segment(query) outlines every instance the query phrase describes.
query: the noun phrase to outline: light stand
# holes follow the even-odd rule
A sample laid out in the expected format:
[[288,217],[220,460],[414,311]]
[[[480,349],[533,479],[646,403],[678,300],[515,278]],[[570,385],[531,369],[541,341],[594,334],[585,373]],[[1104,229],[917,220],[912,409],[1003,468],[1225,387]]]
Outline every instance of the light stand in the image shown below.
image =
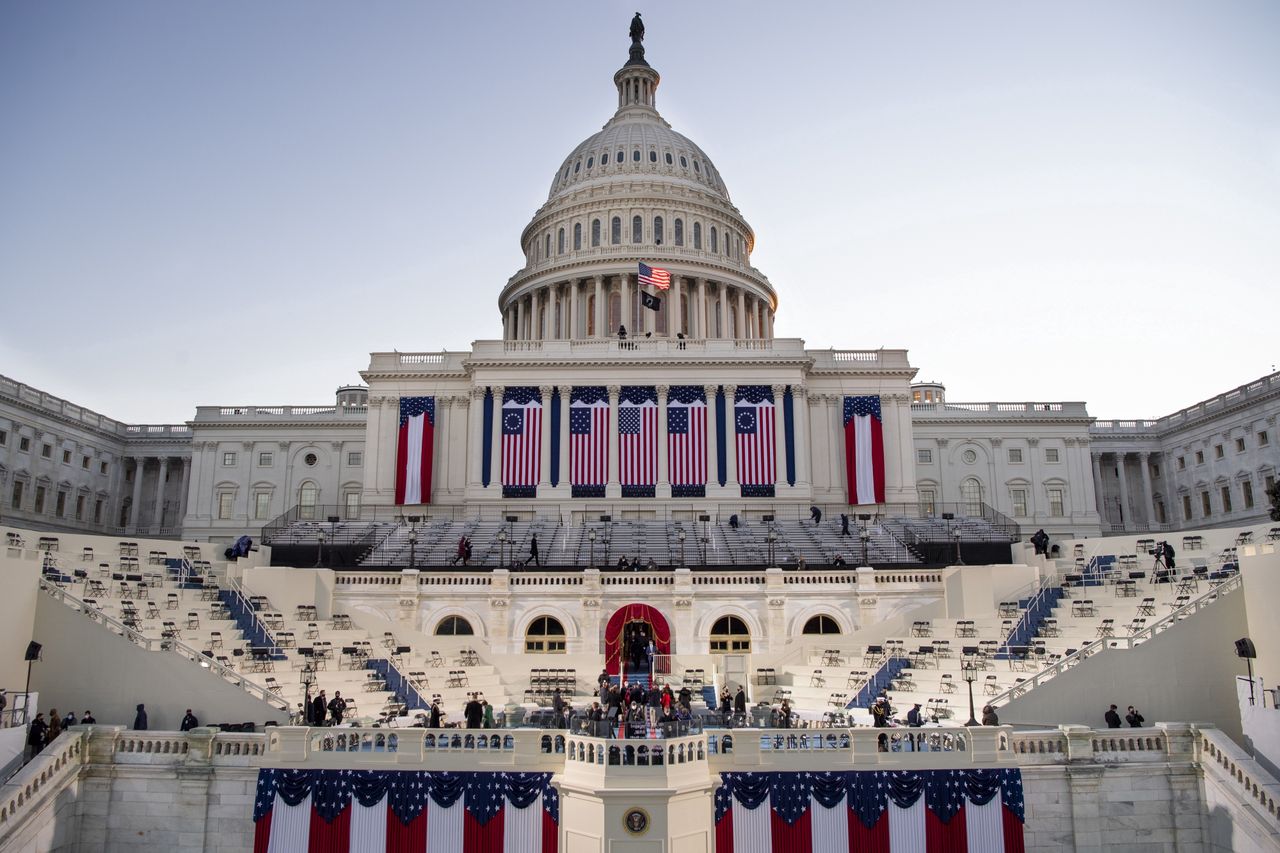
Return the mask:
[[960,566],[964,565],[961,555],[961,544],[962,532],[958,527],[951,532],[955,541],[955,550],[956,560],[955,565]]
[[317,532],[317,557],[315,565],[317,568],[322,566],[323,554],[323,546],[326,539],[325,531],[321,530]]
[[1255,705],[1254,686],[1254,681],[1252,671],[1252,661],[1256,656],[1256,648],[1250,638],[1246,637],[1235,641],[1235,647],[1237,656],[1246,660],[1250,690],[1250,696],[1249,701],[1250,705]]
[[964,661],[962,664],[962,676],[968,686],[970,715],[965,725],[971,727],[980,725],[975,715],[975,707],[973,691],[973,684],[976,679],[976,665],[971,661]]
[[408,535],[408,539],[410,551],[410,558],[409,562],[410,568],[416,568],[416,552],[417,534],[416,529],[411,528]]
[[685,564],[685,544],[686,534],[682,528],[678,533],[678,538],[680,545],[680,563],[683,568]]
[[776,532],[771,528],[766,535],[766,539],[768,551],[768,557],[769,567],[773,567],[776,565],[775,560],[775,548],[777,536]]
[[24,753],[26,743],[30,738],[30,726],[32,722],[30,688],[32,664],[41,658],[42,644],[33,640],[29,642],[24,658],[27,664],[27,674],[24,698],[24,727],[26,731],[26,737],[24,737]]
[[301,673],[301,680],[304,687],[304,695],[303,722],[307,722],[311,712],[311,689],[315,682],[315,674],[313,669],[311,663],[307,663]]
[[862,560],[861,565],[866,566],[868,561],[868,544],[870,537],[870,532],[864,527],[862,527],[859,532],[859,537],[861,541],[862,553]]
[[588,536],[590,544],[590,559],[589,561],[590,567],[595,567],[594,553],[594,549],[597,536],[595,529],[589,529]]
[[506,567],[506,548],[507,534],[505,529],[499,531],[498,536],[500,547],[500,568]]

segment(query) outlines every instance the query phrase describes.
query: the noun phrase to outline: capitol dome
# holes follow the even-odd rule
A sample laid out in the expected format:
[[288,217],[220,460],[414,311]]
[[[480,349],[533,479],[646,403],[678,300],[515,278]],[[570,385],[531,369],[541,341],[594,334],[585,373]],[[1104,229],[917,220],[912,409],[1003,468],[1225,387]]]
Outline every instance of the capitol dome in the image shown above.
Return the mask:
[[[660,75],[644,60],[643,25],[635,19],[629,61],[612,77],[617,90],[617,110],[602,129],[576,146],[555,171],[547,198],[521,234],[525,265],[509,280],[499,299],[506,340],[531,341],[612,337],[621,325],[632,331],[674,337],[751,339],[771,337],[777,298],[766,277],[749,264],[756,235],[732,202],[722,176],[706,153],[662,118],[655,104]],[[636,280],[640,263],[670,273],[671,287],[664,290]]]

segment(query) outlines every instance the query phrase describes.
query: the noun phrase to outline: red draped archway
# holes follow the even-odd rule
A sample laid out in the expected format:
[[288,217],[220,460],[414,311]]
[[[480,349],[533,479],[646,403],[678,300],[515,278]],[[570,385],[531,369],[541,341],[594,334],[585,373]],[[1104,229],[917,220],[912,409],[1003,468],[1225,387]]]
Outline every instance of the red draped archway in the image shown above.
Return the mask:
[[655,608],[649,605],[640,603],[632,603],[619,608],[609,619],[605,632],[606,670],[613,675],[620,674],[623,634],[626,624],[633,622],[645,622],[651,627],[657,655],[670,655],[671,639],[669,626],[664,616]]

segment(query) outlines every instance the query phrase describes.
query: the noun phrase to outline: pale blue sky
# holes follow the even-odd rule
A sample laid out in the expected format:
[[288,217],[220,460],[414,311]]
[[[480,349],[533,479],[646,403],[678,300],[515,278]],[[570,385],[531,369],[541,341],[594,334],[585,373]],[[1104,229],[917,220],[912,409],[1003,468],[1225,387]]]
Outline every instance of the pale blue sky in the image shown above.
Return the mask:
[[456,350],[501,333],[495,296],[522,261],[518,239],[565,154],[608,119],[616,100],[610,76],[626,60],[628,18],[639,7],[646,19],[648,58],[664,77],[657,99],[664,116],[711,155],[758,238],[753,260],[781,294],[776,333],[839,348],[907,347],[922,379],[946,381],[952,400],[1085,399],[1097,417],[1160,415],[1265,374],[1276,360],[1275,308],[1280,257],[1280,2],[968,2],[441,4],[398,2],[5,2],[0,6],[0,372],[131,422],[184,421],[198,404],[327,402],[379,350]]

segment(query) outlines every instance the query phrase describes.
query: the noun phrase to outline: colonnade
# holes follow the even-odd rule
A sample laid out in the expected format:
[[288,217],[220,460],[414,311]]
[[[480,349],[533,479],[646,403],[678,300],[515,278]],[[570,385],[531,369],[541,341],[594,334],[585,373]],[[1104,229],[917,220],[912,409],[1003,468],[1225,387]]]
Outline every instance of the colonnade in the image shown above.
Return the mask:
[[177,507],[166,526],[164,515],[164,502],[168,475],[173,457],[131,456],[126,459],[131,463],[132,477],[132,492],[129,513],[122,526],[135,535],[146,531],[141,525],[141,503],[143,496],[143,479],[149,460],[154,460],[158,467],[154,489],[154,509],[149,525],[151,532],[158,532],[161,527],[180,527],[186,513],[191,464],[191,457],[180,457],[182,475]]
[[[1118,524],[1112,521],[1111,526],[1122,531],[1142,531],[1155,528],[1158,524],[1151,479],[1151,458],[1154,454],[1148,451],[1095,451],[1091,453],[1094,482],[1099,514],[1104,526],[1109,522],[1103,487],[1102,462],[1104,456],[1110,456],[1117,472],[1119,495],[1120,518]],[[1137,457],[1140,470],[1142,508],[1145,512],[1145,525],[1139,522],[1131,502],[1130,486],[1126,469],[1126,459],[1131,456]]]
[[[504,339],[530,341],[606,338],[616,335],[618,323],[626,325],[630,334],[684,335],[696,339],[719,338],[738,339],[773,338],[773,310],[770,301],[743,287],[699,277],[673,276],[670,290],[662,291],[638,283],[636,273],[570,279],[538,287],[511,300],[504,311]],[[642,307],[640,293],[655,294],[663,303],[659,312]],[[612,315],[612,296],[619,293],[621,309],[620,316]],[[682,306],[688,301],[687,317]]]
[[[539,386],[545,428],[541,432],[539,494],[544,496],[551,487],[551,441],[559,445],[557,486],[567,490],[570,485],[570,463],[569,386],[559,387],[557,396],[552,386]],[[719,485],[716,438],[723,428],[726,440],[726,489],[736,493],[739,487],[733,414],[736,385],[705,385],[704,390],[707,407],[707,422],[705,455],[708,492]],[[668,454],[667,417],[669,385],[657,385],[657,498],[671,497]],[[809,434],[808,409],[804,387],[792,386],[794,421],[795,485],[807,484],[809,480],[807,448],[799,444]],[[621,385],[611,385],[607,387],[609,405],[608,477],[605,498],[620,498],[618,415]],[[787,450],[783,411],[786,385],[771,385],[775,410],[775,487],[787,487]],[[495,385],[492,389],[495,414],[492,421],[489,451],[490,488],[501,489],[502,431],[501,409],[504,387]],[[484,388],[477,388],[472,396],[472,435],[478,439],[483,428],[477,411],[484,398]],[[716,394],[722,387],[725,395],[726,424],[721,425],[716,404]],[[481,486],[481,459],[479,451],[473,456],[472,482]],[[552,436],[550,411],[553,405],[562,406],[558,432]]]

